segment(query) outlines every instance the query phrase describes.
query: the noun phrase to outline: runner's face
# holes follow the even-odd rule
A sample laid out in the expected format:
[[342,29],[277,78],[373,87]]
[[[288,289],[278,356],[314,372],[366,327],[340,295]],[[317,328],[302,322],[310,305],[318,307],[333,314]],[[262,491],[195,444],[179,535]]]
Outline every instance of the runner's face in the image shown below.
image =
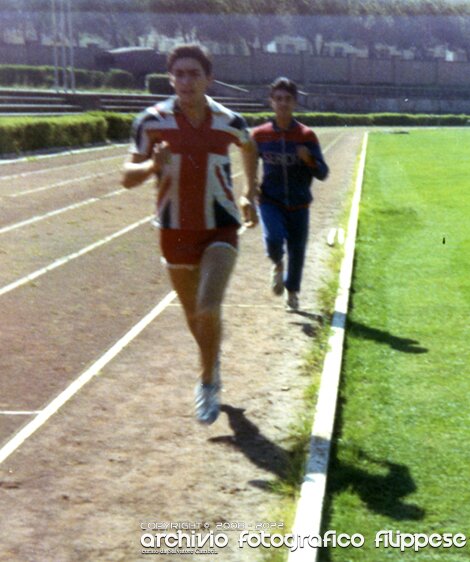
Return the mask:
[[285,90],[281,89],[273,91],[270,99],[272,107],[278,119],[289,119],[292,117],[294,109],[296,104],[296,100],[294,96]]
[[184,104],[192,104],[200,102],[204,100],[204,96],[211,82],[211,77],[207,76],[200,62],[192,58],[181,58],[176,60],[171,69],[170,74],[170,82],[174,89],[180,101]]

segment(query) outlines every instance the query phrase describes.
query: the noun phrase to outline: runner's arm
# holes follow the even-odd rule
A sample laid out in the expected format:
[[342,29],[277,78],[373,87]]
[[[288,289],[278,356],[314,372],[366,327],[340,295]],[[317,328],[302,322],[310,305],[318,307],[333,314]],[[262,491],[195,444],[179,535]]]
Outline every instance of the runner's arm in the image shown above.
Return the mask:
[[306,165],[312,169],[313,176],[320,180],[324,180],[328,176],[329,168],[324,159],[318,138],[311,130],[309,133],[306,142],[297,146],[297,155],[304,163]]
[[169,160],[171,155],[167,143],[161,143],[154,146],[152,157],[148,157],[137,153],[132,153],[124,164],[122,174],[122,185],[126,188],[132,188],[141,184],[151,176],[158,174],[162,171],[163,167]]
[[122,169],[122,177],[121,182],[122,186],[129,189],[130,188],[136,187],[144,182],[152,175],[156,173],[155,163],[154,159],[138,154],[131,154],[125,162]]
[[256,144],[251,138],[249,141],[241,146],[241,151],[243,167],[245,178],[245,186],[240,199],[240,204],[245,222],[246,226],[250,227],[255,226],[258,222],[258,218],[255,205],[255,198],[257,194],[257,175],[258,157]]

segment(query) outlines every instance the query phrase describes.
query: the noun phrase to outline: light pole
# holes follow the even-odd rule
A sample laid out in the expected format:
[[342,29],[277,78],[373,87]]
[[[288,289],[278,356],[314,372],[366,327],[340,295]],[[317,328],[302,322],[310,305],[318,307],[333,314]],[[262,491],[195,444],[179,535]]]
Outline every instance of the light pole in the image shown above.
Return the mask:
[[67,70],[67,61],[66,38],[65,13],[64,12],[64,0],[59,0],[59,13],[60,17],[59,20],[59,24],[61,43],[61,55],[62,73],[62,77],[64,92],[67,92],[68,87]]
[[53,50],[54,72],[54,87],[57,92],[59,89],[59,82],[58,59],[58,48],[57,44],[58,40],[57,19],[56,10],[56,0],[51,0],[52,18],[53,45]]
[[72,92],[75,92],[76,83],[75,80],[74,55],[74,49],[73,42],[74,44],[73,29],[73,23],[71,9],[71,0],[65,0],[66,4],[67,16],[67,27],[69,43],[69,54],[70,62],[69,66],[70,72],[70,83]]
[[[57,92],[62,85],[64,92],[67,92],[69,83],[73,92],[75,92],[76,85],[75,76],[74,58],[73,35],[73,26],[71,10],[71,0],[51,0],[53,39],[54,77],[54,85]],[[61,81],[59,74],[59,46],[60,48],[60,53]]]

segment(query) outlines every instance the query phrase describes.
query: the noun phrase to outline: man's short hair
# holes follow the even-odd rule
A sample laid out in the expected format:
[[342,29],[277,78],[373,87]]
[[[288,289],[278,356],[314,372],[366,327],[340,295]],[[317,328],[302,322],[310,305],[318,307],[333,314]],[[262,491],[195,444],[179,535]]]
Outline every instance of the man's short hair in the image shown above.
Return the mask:
[[297,86],[295,82],[286,77],[279,77],[271,83],[270,87],[270,91],[269,93],[272,98],[274,91],[279,90],[284,90],[291,94],[296,100],[298,91]]
[[167,68],[170,73],[174,64],[178,59],[185,58],[191,58],[197,60],[202,66],[206,76],[212,76],[212,62],[209,54],[206,49],[196,44],[185,44],[176,47],[168,54],[167,61]]

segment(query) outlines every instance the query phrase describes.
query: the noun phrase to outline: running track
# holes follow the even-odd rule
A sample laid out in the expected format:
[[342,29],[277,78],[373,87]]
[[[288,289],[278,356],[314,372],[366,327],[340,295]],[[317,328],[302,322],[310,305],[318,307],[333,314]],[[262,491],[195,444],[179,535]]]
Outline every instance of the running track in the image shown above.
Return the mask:
[[[86,502],[77,501],[73,513],[65,506],[66,522],[60,525],[63,498],[83,494],[99,469],[90,462],[104,450],[110,433],[118,439],[115,467],[143,453],[132,449],[147,427],[172,424],[171,437],[183,438],[175,426],[180,418],[192,428],[192,393],[181,390],[182,404],[163,396],[183,387],[189,371],[194,368],[195,349],[185,327],[179,307],[160,264],[155,232],[150,224],[154,196],[152,183],[130,191],[119,188],[119,173],[126,147],[113,147],[0,165],[0,196],[2,208],[0,226],[0,300],[2,315],[0,346],[0,508],[5,532],[0,540],[0,558],[11,561],[138,560],[139,519],[153,517],[196,519],[203,516],[214,522],[221,515],[217,511],[204,514],[178,500],[173,512],[166,496],[161,499],[165,509],[148,511],[137,497],[128,501],[134,506],[123,525],[116,547],[112,522],[96,514],[106,512],[99,501],[93,509],[93,493]],[[240,260],[227,297],[227,367],[245,371],[245,391],[254,356],[266,369],[286,364],[296,367],[305,338],[281,351],[250,346],[240,358],[236,345],[247,345],[241,334],[248,322],[274,337],[294,323],[265,289],[268,266],[264,258],[258,229],[244,232]],[[322,145],[332,169],[328,191],[344,190],[353,172],[361,134],[331,130],[320,133]],[[91,489],[104,491],[109,512],[119,519],[128,511],[104,485],[92,485]],[[171,453],[157,470],[171,487],[178,487],[184,471],[169,479],[173,462]],[[320,202],[319,231],[312,245],[335,224],[331,209],[323,209]],[[163,388],[156,416],[149,419],[146,406]],[[307,265],[306,276],[311,286],[318,281],[318,267]],[[235,156],[234,181],[239,192],[242,180],[239,160]],[[270,313],[281,317],[281,328],[262,322]],[[272,414],[294,406],[287,399],[273,405]],[[206,478],[204,489],[211,490],[211,476],[198,467],[198,478]],[[136,474],[133,486],[144,486],[147,476]],[[88,526],[81,520],[91,514],[101,522]],[[79,535],[71,543],[70,535],[77,532],[77,521],[81,521]],[[205,443],[208,437],[198,429],[199,443]],[[305,320],[298,324],[308,336],[308,326]],[[314,300],[314,287],[303,298]],[[209,431],[215,440],[221,427]],[[195,454],[188,443],[186,454]],[[133,378],[125,379],[131,366]],[[196,465],[204,464],[196,453]],[[171,498],[180,497],[174,489]],[[136,526],[128,530],[129,520]]]

